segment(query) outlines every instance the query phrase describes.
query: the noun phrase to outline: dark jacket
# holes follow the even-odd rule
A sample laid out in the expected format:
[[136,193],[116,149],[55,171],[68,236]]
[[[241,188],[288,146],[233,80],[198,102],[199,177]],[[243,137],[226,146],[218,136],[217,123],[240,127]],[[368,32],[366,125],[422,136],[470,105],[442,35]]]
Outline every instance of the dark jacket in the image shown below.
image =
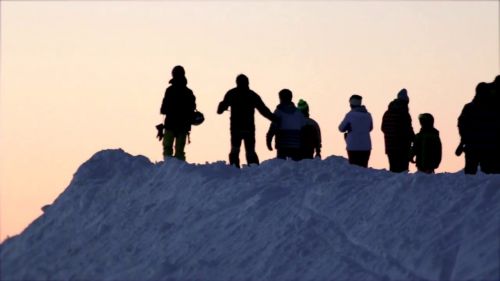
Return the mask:
[[318,155],[321,151],[322,143],[321,135],[321,131],[318,123],[314,120],[312,118],[306,117],[306,125],[302,128],[301,137],[301,145],[305,158],[312,158],[315,151]]
[[489,151],[495,149],[500,141],[499,133],[500,129],[500,122],[498,119],[498,108],[493,107],[488,100],[480,96],[476,96],[472,102],[465,105],[458,119],[458,127],[461,138],[461,142],[464,144],[466,152],[471,150],[480,151]]
[[274,115],[264,103],[258,94],[250,89],[242,87],[241,88],[237,87],[232,89],[227,92],[222,102],[219,103],[217,113],[221,114],[231,106],[230,127],[230,131],[246,131],[255,132],[255,127],[254,114],[256,108],[260,113],[262,115],[271,121],[274,119]]
[[191,129],[191,122],[193,114],[196,108],[196,100],[192,91],[187,86],[187,80],[183,77],[181,78],[177,78],[170,81],[171,85],[167,88],[162,102],[161,113],[165,115],[165,120],[164,125],[166,130],[170,130],[176,133],[188,133]]
[[278,105],[274,113],[276,117],[276,121],[272,122],[267,133],[266,138],[267,144],[271,143],[274,136],[276,136],[275,143],[275,149],[288,148],[293,148],[300,149],[301,145],[301,131],[306,123],[306,119],[302,112],[298,110],[292,102],[284,103]]
[[398,154],[402,153],[408,155],[415,135],[412,126],[412,120],[408,108],[407,102],[395,98],[389,105],[387,110],[383,116],[381,128],[384,134],[385,146],[385,150],[386,154]]
[[442,155],[442,148],[441,141],[439,135],[439,131],[432,127],[428,128],[422,128],[418,134],[416,134],[413,147],[411,149],[411,158],[416,157],[416,165],[419,171],[432,171],[438,167],[441,161]]

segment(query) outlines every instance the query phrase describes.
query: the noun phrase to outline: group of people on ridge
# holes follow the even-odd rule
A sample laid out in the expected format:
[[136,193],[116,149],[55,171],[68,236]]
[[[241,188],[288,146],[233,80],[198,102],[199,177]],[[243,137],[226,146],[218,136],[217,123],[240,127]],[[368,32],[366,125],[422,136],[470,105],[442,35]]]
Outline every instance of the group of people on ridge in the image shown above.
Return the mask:
[[[255,109],[271,122],[266,138],[266,144],[269,150],[276,149],[277,158],[299,160],[317,157],[321,158],[321,131],[318,123],[309,116],[309,107],[306,101],[300,99],[296,106],[293,100],[293,93],[288,89],[282,89],[279,93],[279,104],[273,112],[266,106],[259,95],[249,88],[249,78],[242,73],[236,77],[236,87],[228,91],[218,106],[217,113],[221,114],[230,108],[230,123],[231,149],[229,155],[229,164],[240,168],[239,154],[242,141],[245,147],[247,164],[259,164],[259,159],[255,149],[255,124],[254,117]],[[384,134],[385,150],[389,161],[390,171],[399,172],[409,171],[409,162],[415,163],[418,170],[427,173],[433,173],[440,163],[442,156],[442,147],[438,129],[434,129],[434,118],[430,113],[419,114],[420,131],[415,135],[412,125],[412,121],[409,111],[409,97],[406,89],[402,89],[390,104],[383,116],[381,129]],[[461,141],[456,153],[465,152],[466,164],[465,173],[476,173],[478,164],[484,173],[499,173],[500,146],[500,119],[498,111],[498,88],[499,80],[498,76],[492,84],[480,83],[476,90],[476,96],[472,102],[466,105],[459,119],[459,129]],[[198,125],[203,119],[196,121],[196,100],[192,91],[188,88],[184,68],[176,65],[172,71],[172,78],[163,98],[161,113],[165,115],[165,122],[157,126],[159,139],[163,141],[163,154],[165,158],[174,157],[181,160],[185,160],[184,148],[193,124]],[[339,125],[339,131],[343,133],[346,141],[349,163],[367,168],[372,147],[370,133],[373,129],[373,121],[371,115],[362,103],[362,96],[352,95],[349,100],[351,109]]]

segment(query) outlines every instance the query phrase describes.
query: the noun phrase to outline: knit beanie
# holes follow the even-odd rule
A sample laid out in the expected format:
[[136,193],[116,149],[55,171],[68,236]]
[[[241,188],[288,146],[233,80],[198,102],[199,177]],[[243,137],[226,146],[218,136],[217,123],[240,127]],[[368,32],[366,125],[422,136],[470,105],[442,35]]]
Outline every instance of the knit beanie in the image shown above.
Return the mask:
[[302,99],[300,99],[297,105],[297,107],[305,116],[309,116],[309,108],[307,102]]
[[397,95],[398,100],[409,101],[409,97],[408,96],[407,91],[404,87],[403,89],[401,89]]

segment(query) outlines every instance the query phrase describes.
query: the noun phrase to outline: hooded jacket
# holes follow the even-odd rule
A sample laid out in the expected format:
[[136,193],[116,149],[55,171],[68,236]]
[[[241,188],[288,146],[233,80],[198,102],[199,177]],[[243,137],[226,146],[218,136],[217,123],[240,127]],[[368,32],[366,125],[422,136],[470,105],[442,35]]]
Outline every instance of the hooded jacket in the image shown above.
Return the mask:
[[424,171],[433,170],[439,167],[441,161],[442,155],[442,146],[441,141],[439,135],[439,131],[433,127],[423,127],[420,131],[415,137],[414,145],[411,150],[411,157],[416,156],[416,165],[419,170]]
[[288,148],[295,148],[299,149],[301,146],[301,130],[306,124],[307,120],[301,111],[297,109],[292,102],[288,102],[279,104],[274,112],[277,121],[272,122],[266,136],[267,143],[271,143],[274,136],[276,136],[275,143],[275,149]]
[[181,76],[171,79],[170,82],[171,86],[168,87],[165,92],[161,107],[160,112],[165,115],[165,120],[164,125],[166,130],[170,130],[176,133],[188,133],[191,129],[191,120],[196,107],[195,97],[192,91],[187,86],[187,82],[186,78]]
[[381,128],[384,134],[385,146],[385,150],[386,154],[397,154],[402,153],[408,156],[415,134],[412,125],[412,120],[408,108],[407,102],[399,99],[394,99],[389,105],[387,110],[383,116]]
[[368,151],[372,149],[371,142],[370,133],[373,128],[373,123],[371,115],[366,109],[365,106],[357,106],[352,108],[350,112],[348,112],[343,120],[339,126],[339,131],[347,134],[346,138],[347,150],[350,151]]

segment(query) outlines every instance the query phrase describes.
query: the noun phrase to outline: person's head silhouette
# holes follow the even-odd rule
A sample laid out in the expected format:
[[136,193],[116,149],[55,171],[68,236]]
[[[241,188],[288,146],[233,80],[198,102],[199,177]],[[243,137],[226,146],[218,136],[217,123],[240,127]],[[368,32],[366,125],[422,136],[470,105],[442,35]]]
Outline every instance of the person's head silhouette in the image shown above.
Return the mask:
[[236,79],[236,83],[238,88],[249,88],[249,80],[247,76],[243,74],[239,74]]

